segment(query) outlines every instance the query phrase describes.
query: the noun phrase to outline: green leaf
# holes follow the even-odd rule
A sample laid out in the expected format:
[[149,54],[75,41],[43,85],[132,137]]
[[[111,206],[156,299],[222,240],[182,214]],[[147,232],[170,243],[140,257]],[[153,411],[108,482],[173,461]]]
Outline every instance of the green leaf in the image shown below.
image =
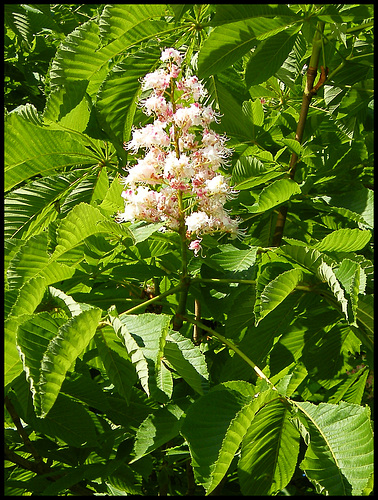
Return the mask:
[[273,495],[285,488],[291,479],[295,470],[299,449],[300,434],[291,421],[291,412],[286,403],[279,398],[268,403],[258,411],[252,423],[244,437],[241,451],[241,455],[238,465],[238,474],[243,495],[264,496]]
[[285,29],[288,24],[287,20],[281,19],[253,18],[226,24],[217,27],[213,30],[203,44],[198,56],[198,77],[203,78],[219,72],[232,65],[251,49],[256,45],[257,40],[262,40]]
[[263,212],[287,201],[293,196],[301,193],[300,188],[296,182],[290,179],[283,178],[275,181],[261,191],[258,200],[254,205],[246,207],[250,213],[258,213]]
[[297,36],[298,26],[293,26],[270,37],[259,43],[250,58],[246,67],[245,76],[245,80],[248,87],[262,83],[266,81],[278,71],[294,46]]
[[342,400],[346,402],[361,405],[362,398],[365,390],[366,385],[366,381],[369,374],[369,369],[359,370],[359,371],[355,373],[346,374],[346,378],[345,381],[338,385],[336,391],[328,398],[328,402],[334,404],[338,403]]
[[167,337],[167,341],[164,347],[164,356],[167,360],[182,378],[198,393],[202,395],[209,390],[209,375],[205,357],[199,347],[195,346],[191,340],[185,337],[178,332],[171,331]]
[[56,238],[57,244],[51,258],[52,261],[56,260],[65,261],[70,264],[77,259],[81,260],[83,256],[83,251],[80,246],[84,239],[94,234],[102,232],[106,232],[106,229],[98,223],[105,221],[105,218],[98,209],[85,203],[81,203],[74,207],[62,221],[58,228]]
[[[154,389],[159,389],[154,386],[155,381],[152,376],[157,374],[160,365],[160,361],[162,357],[170,320],[170,316],[146,313],[142,315],[124,315],[120,318],[111,316],[112,325],[118,335],[124,339],[127,351],[132,362],[135,366],[138,377],[147,395]],[[155,391],[154,396],[159,394]]]
[[220,253],[213,254],[210,259],[220,266],[223,270],[237,272],[249,269],[249,268],[255,264],[258,247],[252,247],[248,250],[232,249],[229,248],[225,249],[222,248]]
[[314,247],[321,251],[334,252],[354,252],[363,249],[371,239],[371,232],[368,230],[352,229],[347,228],[343,229],[339,229],[329,234]]
[[52,130],[38,126],[26,120],[15,111],[6,116],[5,129],[5,176],[4,189],[8,190],[20,183],[34,176],[59,168],[82,164],[92,164],[98,162],[98,158],[78,140],[74,134],[66,131]]
[[257,295],[254,309],[255,317],[255,326],[257,326],[262,319],[279,305],[295,288],[302,279],[302,271],[298,269],[290,269],[285,271],[269,282],[261,291],[256,288]]
[[282,176],[284,172],[272,169],[268,170],[265,164],[253,156],[242,156],[237,161],[232,171],[232,184],[235,184],[235,189],[241,190],[250,189],[265,183],[276,177]]
[[44,313],[37,315],[20,325],[17,337],[18,345],[20,349],[25,371],[30,382],[33,393],[33,397],[36,414],[41,417],[45,417],[55,402],[67,372],[94,335],[101,316],[101,310],[96,308],[84,311],[80,314],[72,318],[60,326]]
[[296,17],[295,13],[285,4],[272,5],[266,4],[245,4],[218,4],[215,14],[211,21],[212,25],[227,23],[258,17],[271,18],[278,16],[283,17],[283,16]]
[[145,455],[153,451],[166,443],[178,435],[181,425],[180,419],[185,412],[180,407],[175,404],[168,404],[167,406],[156,411],[155,413],[151,414],[142,422],[137,431],[134,446],[134,450],[135,457],[128,463],[132,463],[138,460]]
[[140,81],[147,74],[154,70],[161,53],[160,48],[151,47],[143,49],[124,59],[121,63],[114,67],[100,88],[98,95],[96,104],[103,126],[110,130],[121,144],[129,139],[137,103],[141,89]]
[[317,491],[327,495],[339,495],[343,496],[360,495],[366,485],[373,470],[373,438],[371,426],[369,419],[370,415],[370,407],[362,407],[358,405],[342,402],[338,405],[321,403],[317,406],[308,402],[301,402],[291,401],[300,409],[299,417],[306,427],[311,438],[305,456],[300,466],[310,481],[317,487]]
[[147,239],[151,235],[160,229],[164,224],[159,222],[159,223],[146,223],[142,221],[141,222],[137,222],[128,226],[128,230],[129,230],[133,238],[135,244],[139,243]]
[[110,381],[114,384],[116,392],[128,402],[130,401],[131,393],[132,388],[136,381],[136,376],[135,369],[130,360],[129,355],[124,345],[115,335],[113,329],[106,327],[97,331],[94,338],[98,352]]
[[341,286],[331,266],[330,266],[323,261],[319,266],[317,270],[317,274],[320,279],[328,284],[333,294],[341,306],[342,311],[345,315],[346,319],[348,319],[348,313],[347,308],[348,302],[344,295],[344,291]]
[[56,219],[59,213],[56,203],[72,189],[72,184],[83,174],[83,170],[62,175],[50,176],[34,181],[23,187],[15,190],[6,196],[4,207],[4,218],[5,222],[4,233],[6,237],[13,238],[27,238],[44,230],[52,220]]
[[46,231],[30,238],[18,251],[13,258],[8,267],[7,274],[9,289],[12,290],[19,288],[30,279],[37,276],[41,276],[45,277],[47,285],[70,278],[75,273],[75,268],[55,261],[51,259],[47,252],[48,248],[48,236]]
[[[218,385],[192,404],[187,411],[181,432],[189,444],[195,478],[198,483],[204,485],[207,494],[215,488],[225,474],[258,407],[258,403],[254,399],[254,387],[246,382],[234,381]],[[271,391],[264,394],[266,399],[272,398]],[[213,415],[211,419],[202,417],[209,414]]]

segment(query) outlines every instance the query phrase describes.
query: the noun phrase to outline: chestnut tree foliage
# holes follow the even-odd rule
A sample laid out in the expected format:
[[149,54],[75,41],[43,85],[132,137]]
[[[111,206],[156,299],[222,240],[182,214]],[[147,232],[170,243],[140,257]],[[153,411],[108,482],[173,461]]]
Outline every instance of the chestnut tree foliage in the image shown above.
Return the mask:
[[[117,4],[10,4],[5,6],[5,304],[5,495],[156,495],[371,495],[373,486],[372,386],[373,374],[373,128],[373,4]],[[180,63],[180,77],[188,79],[175,88],[172,77],[157,97],[171,98],[170,116],[177,111],[176,102],[188,83],[198,94],[189,96],[186,105],[214,110],[211,132],[201,132],[204,112],[189,124],[185,143],[181,140],[185,123],[176,121],[165,144],[175,153],[159,152],[149,164],[148,186],[159,179],[158,164],[166,164],[168,180],[178,162],[187,173],[175,183],[178,222],[167,226],[161,218],[124,216],[127,176],[146,153],[135,147],[137,129],[157,132],[152,100],[147,115],[143,106],[152,95],[144,77],[160,69],[162,52],[169,48]],[[209,226],[212,195],[224,205],[222,224]],[[193,157],[202,165],[205,147],[213,147],[207,158],[208,172],[199,185]],[[230,152],[225,161],[214,161],[214,137]],[[191,151],[204,136],[209,144],[183,160],[183,147]],[[198,187],[196,196],[189,196],[186,184]],[[155,185],[155,197],[164,189]]]

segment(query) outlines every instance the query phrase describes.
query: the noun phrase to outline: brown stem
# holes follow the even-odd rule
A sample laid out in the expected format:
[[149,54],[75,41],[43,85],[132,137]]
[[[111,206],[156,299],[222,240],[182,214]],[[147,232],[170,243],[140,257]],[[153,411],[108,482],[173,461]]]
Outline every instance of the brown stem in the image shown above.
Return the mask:
[[[201,341],[201,331],[200,327],[196,324],[194,324],[193,327],[193,341],[195,345],[199,345]],[[201,304],[199,300],[195,298],[195,320],[197,321],[201,321]]]
[[[312,52],[308,69],[305,89],[303,94],[301,110],[297,126],[295,139],[300,143],[302,142],[305,125],[311,100],[321,85],[323,85],[327,77],[328,72],[328,68],[321,67],[321,75],[318,82],[314,87],[314,82],[316,77],[321,47],[321,39],[325,23],[319,21],[313,41]],[[272,246],[278,247],[281,243],[288,209],[286,205],[282,205],[279,209],[278,215],[272,241]],[[290,161],[290,170],[289,172],[290,178],[294,180],[296,167],[298,159],[298,154],[292,153]]]

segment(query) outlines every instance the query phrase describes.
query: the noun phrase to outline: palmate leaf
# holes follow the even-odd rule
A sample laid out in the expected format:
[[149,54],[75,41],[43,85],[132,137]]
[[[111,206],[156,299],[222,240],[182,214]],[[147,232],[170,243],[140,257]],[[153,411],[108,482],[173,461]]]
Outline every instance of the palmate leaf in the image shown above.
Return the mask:
[[248,87],[262,83],[266,81],[278,71],[294,46],[297,36],[298,26],[293,26],[270,37],[260,43],[252,54],[246,67],[245,76],[245,80]]
[[286,487],[292,477],[296,466],[299,449],[300,433],[291,421],[291,411],[287,404],[279,398],[270,402],[258,411],[243,439],[240,459],[238,465],[238,474],[243,495],[265,496],[274,494]]
[[309,434],[309,442],[305,457],[300,466],[312,483],[316,486],[318,493],[343,496],[360,495],[365,487],[373,470],[373,438],[370,420],[370,408],[343,402],[338,405],[323,403],[317,405],[307,402],[291,402],[299,408],[298,417],[306,428]]
[[[233,381],[215,387],[189,407],[181,430],[182,434],[188,442],[192,459],[192,465],[196,481],[204,486],[208,495],[217,486],[226,473],[254,416],[255,412],[267,401],[278,395],[271,390],[266,391],[255,397],[253,386],[247,382]],[[212,419],[202,418],[206,414],[212,414]]]
[[250,156],[242,156],[237,161],[232,171],[232,184],[235,184],[235,189],[241,190],[248,189],[261,185],[270,180],[283,175],[282,171],[272,169],[268,171],[266,166],[261,161],[254,157]]
[[18,330],[17,341],[20,350],[25,372],[31,385],[35,410],[38,416],[43,417],[49,412],[57,397],[67,372],[78,356],[94,335],[101,315],[101,309],[91,308],[65,322],[63,320],[59,322],[54,320],[46,313],[41,313],[21,324]]
[[275,181],[261,191],[258,200],[254,205],[246,207],[250,213],[258,213],[266,211],[289,200],[293,196],[301,193],[301,190],[297,183],[293,180],[284,178]]
[[245,20],[224,24],[215,28],[205,41],[199,53],[198,62],[198,77],[203,78],[215,74],[229,67],[255,46],[258,40],[262,40],[285,29],[291,23],[287,19],[275,18],[277,19],[255,18],[251,18]]
[[32,123],[21,116],[16,109],[6,117],[5,128],[5,173],[4,190],[8,190],[20,183],[36,175],[45,173],[58,168],[81,164],[94,164],[98,162],[98,157],[77,140],[76,135],[67,131],[49,129]]
[[47,252],[48,250],[48,237],[46,231],[30,238],[24,245],[22,245],[11,261],[8,268],[7,273],[9,288],[11,290],[17,289],[33,277],[42,276],[46,277],[46,285],[50,284],[70,278],[75,272],[74,268],[55,262],[50,262],[50,257]]
[[[88,92],[92,97],[97,93],[115,58],[124,53],[131,47],[150,38],[164,33],[168,25],[163,21],[156,21],[152,18],[160,18],[165,6],[129,4],[123,5],[106,6],[101,17],[100,28],[97,21],[88,21],[69,34],[59,48],[51,66],[50,76],[52,86],[56,87],[70,81],[89,80]],[[114,39],[107,44],[103,44],[102,36]]]

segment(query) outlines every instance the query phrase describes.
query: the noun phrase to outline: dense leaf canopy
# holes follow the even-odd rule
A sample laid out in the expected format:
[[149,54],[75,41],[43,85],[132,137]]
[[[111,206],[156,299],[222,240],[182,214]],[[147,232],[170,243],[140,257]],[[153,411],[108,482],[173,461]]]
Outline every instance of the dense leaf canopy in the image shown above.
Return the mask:
[[[329,495],[356,496],[373,494],[373,442],[371,413],[373,392],[373,41],[373,4],[6,4],[5,9],[5,225],[5,495],[53,495],[176,495]],[[184,231],[164,230],[162,222],[118,221],[124,207],[122,178],[139,157],[125,147],[135,130],[154,121],[143,113],[139,102],[148,96],[141,85],[143,77],[159,68],[162,50],[171,47],[183,54],[182,73],[198,76],[207,91],[206,103],[220,116],[212,126],[232,150],[232,157],[218,169],[236,191],[224,202],[228,214],[240,221],[240,239],[223,233],[203,234],[199,255],[187,249]]]

